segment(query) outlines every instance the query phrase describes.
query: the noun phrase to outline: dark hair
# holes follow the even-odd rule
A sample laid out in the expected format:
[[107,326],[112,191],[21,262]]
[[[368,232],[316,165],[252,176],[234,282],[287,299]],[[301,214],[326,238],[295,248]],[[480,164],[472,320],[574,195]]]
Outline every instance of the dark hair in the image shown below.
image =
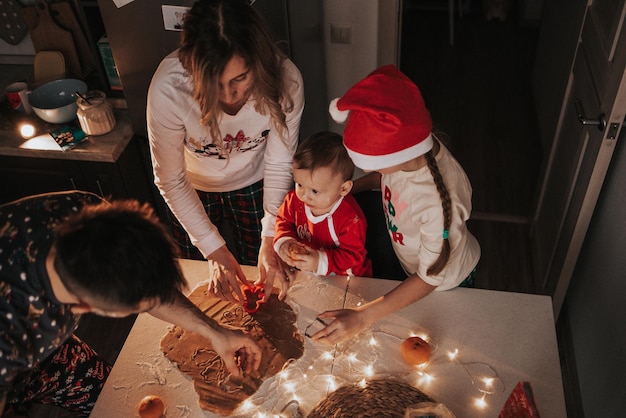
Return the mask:
[[[435,157],[432,155],[432,151],[428,151],[425,155],[427,165],[432,175],[440,197],[442,204],[444,223],[443,228],[445,231],[449,231],[451,220],[451,212],[452,210],[450,196],[439,170]],[[427,273],[429,275],[437,274],[442,271],[449,259],[450,255],[450,245],[447,236],[443,240],[441,252],[437,260],[428,268]]]
[[[287,87],[283,81],[282,62],[286,57],[274,42],[264,19],[250,4],[248,0],[197,0],[185,15],[179,55],[181,63],[194,82],[194,97],[200,106],[203,124],[208,126],[215,145],[222,146],[218,121],[221,110],[218,102],[219,78],[230,59],[235,55],[241,56],[252,70],[254,77],[251,94],[256,98],[256,110],[263,115],[269,112],[278,132],[284,134],[287,130],[285,112],[290,112],[293,107],[293,101],[286,91]],[[281,100],[285,100],[285,110],[281,106]]]
[[78,295],[87,295],[105,301],[116,307],[126,307],[135,308],[142,301],[156,299],[165,303],[173,301],[178,292],[186,287],[186,283],[176,259],[177,250],[167,231],[155,215],[151,207],[133,200],[122,200],[85,206],[78,213],[71,215],[56,228],[55,235],[56,258],[54,265],[64,285],[72,292]]
[[318,168],[325,167],[331,168],[334,173],[342,175],[344,181],[351,180],[353,176],[355,167],[343,144],[342,136],[333,132],[323,131],[312,135],[306,139],[299,145],[293,158],[294,165],[300,169],[307,169],[312,171]]

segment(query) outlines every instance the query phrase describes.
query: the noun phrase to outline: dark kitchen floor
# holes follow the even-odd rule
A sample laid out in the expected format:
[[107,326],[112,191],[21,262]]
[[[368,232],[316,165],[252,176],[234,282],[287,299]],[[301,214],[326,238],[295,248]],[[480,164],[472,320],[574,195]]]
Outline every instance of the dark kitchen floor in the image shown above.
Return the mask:
[[[519,24],[514,17],[505,22],[487,22],[474,4],[463,18],[456,17],[454,47],[448,43],[448,16],[446,10],[425,10],[410,6],[413,2],[408,1],[404,14],[401,68],[420,88],[437,128],[448,135],[450,148],[465,169],[472,183],[474,207],[469,227],[481,244],[482,257],[478,267],[477,288],[535,293],[529,258],[528,221],[542,156],[531,98],[530,77],[538,31],[538,25]],[[90,317],[81,326],[79,334],[110,361],[116,359],[133,319],[119,320]],[[30,415],[35,418],[63,418],[69,416],[59,412],[39,408]]]

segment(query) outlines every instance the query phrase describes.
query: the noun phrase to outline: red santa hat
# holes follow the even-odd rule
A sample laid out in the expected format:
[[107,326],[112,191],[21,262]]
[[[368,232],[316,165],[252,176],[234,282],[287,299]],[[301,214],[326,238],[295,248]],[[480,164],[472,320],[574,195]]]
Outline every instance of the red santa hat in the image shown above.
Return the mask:
[[386,65],[375,70],[348,90],[343,97],[332,100],[329,111],[335,121],[340,123],[347,122],[343,134],[345,146],[355,165],[365,170],[377,170],[401,164],[428,152],[433,146],[431,118],[418,88],[409,78],[392,65]]

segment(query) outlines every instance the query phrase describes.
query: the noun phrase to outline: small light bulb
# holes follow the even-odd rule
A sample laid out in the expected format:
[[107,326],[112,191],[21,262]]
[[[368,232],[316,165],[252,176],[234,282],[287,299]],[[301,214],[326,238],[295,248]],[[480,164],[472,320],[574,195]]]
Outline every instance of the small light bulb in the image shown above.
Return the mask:
[[31,138],[35,133],[35,129],[33,125],[29,124],[22,124],[20,128],[20,132],[21,136],[25,139]]
[[421,371],[417,380],[419,386],[420,385],[426,385],[430,383],[434,380],[434,377],[431,375],[427,373],[421,373]]
[[371,365],[369,365],[364,368],[364,374],[368,377],[372,377],[374,374],[374,367]]
[[477,408],[481,409],[485,409],[487,405],[487,404],[484,397],[475,399],[474,404]]
[[242,409],[245,410],[249,410],[253,408],[254,407],[254,403],[248,399],[247,399],[243,402],[242,407]]
[[327,378],[328,382],[328,388],[331,392],[336,390],[337,386],[337,385],[333,376],[331,375],[330,374]]

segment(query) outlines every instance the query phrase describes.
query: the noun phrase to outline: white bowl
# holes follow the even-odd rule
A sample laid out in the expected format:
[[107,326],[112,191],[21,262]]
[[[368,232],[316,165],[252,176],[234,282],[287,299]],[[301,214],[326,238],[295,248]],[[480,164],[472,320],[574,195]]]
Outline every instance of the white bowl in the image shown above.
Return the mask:
[[83,95],[87,90],[87,86],[83,81],[75,79],[59,79],[43,84],[32,91],[29,97],[29,102],[36,115],[47,122],[57,124],[66,123],[76,118],[77,106],[76,102],[77,98],[76,91]]

